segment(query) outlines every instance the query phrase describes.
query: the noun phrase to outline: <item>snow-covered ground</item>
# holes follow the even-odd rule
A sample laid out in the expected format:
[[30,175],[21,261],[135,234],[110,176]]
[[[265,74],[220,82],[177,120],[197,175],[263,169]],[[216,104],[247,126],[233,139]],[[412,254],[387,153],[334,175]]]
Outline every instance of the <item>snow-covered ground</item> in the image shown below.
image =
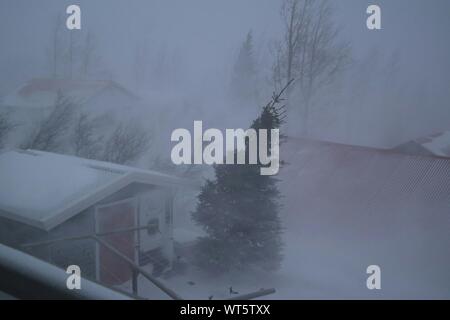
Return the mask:
[[[284,227],[284,258],[281,269],[275,273],[253,272],[249,274],[236,274],[213,278],[207,277],[192,266],[183,274],[163,280],[184,298],[201,299],[230,297],[229,286],[241,294],[253,292],[263,288],[275,288],[277,293],[263,298],[274,299],[418,299],[450,299],[450,219],[449,215],[450,187],[450,160],[406,155],[380,150],[323,143],[309,143],[294,141],[285,153],[289,163],[282,171],[279,182],[283,207],[280,213]],[[368,277],[367,266],[376,265],[381,268],[381,290],[368,290],[366,283]],[[140,281],[140,294],[145,297],[166,299],[167,297],[142,277]],[[181,233],[180,241],[187,236],[190,240],[197,230],[189,226],[187,213],[178,225],[191,231]]]
[[[226,299],[234,296],[228,291],[230,287],[241,295],[264,289],[275,288],[276,293],[258,299],[414,299],[449,298],[450,294],[448,290],[448,278],[443,278],[439,281],[440,274],[435,275],[436,281],[426,283],[419,271],[427,272],[427,261],[423,261],[423,265],[412,265],[410,270],[395,263],[399,259],[411,260],[414,256],[414,252],[384,252],[384,258],[371,262],[380,264],[382,271],[382,290],[368,290],[366,286],[366,268],[370,263],[370,258],[374,256],[382,257],[383,253],[369,250],[364,244],[355,242],[344,247],[340,247],[338,243],[333,248],[327,240],[321,242],[320,237],[303,236],[293,230],[288,230],[284,236],[286,245],[284,253],[285,257],[281,269],[275,273],[255,272],[248,274],[230,274],[219,277],[209,277],[191,265],[184,274],[162,279],[165,284],[186,299]],[[168,299],[170,298],[143,277],[139,275],[139,296],[151,299]],[[124,286],[129,290],[132,286],[128,283]],[[388,247],[388,242],[380,245]],[[430,279],[430,275],[426,275],[425,279]],[[149,265],[147,270],[152,271]]]

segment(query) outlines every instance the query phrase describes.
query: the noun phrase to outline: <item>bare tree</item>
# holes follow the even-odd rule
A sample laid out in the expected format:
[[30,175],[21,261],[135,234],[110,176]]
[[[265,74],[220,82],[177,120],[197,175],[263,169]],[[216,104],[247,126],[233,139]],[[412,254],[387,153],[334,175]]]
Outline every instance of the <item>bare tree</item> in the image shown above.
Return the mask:
[[91,67],[94,63],[95,41],[90,33],[87,34],[84,43],[81,43],[81,39],[73,32],[66,32],[64,19],[61,15],[57,15],[52,25],[51,38],[51,45],[48,51],[53,77],[66,77],[71,78],[75,75],[74,71],[78,70],[81,75],[86,75],[89,67]]
[[28,140],[21,147],[25,149],[33,149],[45,151],[56,151],[61,149],[64,142],[64,138],[66,137],[72,123],[76,104],[69,99],[65,97],[60,93],[58,92],[54,108],[48,117],[41,121]]
[[133,74],[135,82],[135,88],[138,93],[142,87],[143,83],[147,80],[148,62],[148,50],[146,44],[143,42],[139,42],[136,46],[134,59],[132,69],[133,67]]
[[78,117],[75,123],[71,138],[71,142],[73,147],[73,151],[75,155],[81,157],[91,159],[97,159],[101,158],[102,150],[102,145],[103,137],[99,134],[97,129],[99,128],[101,121],[100,117],[90,118],[87,114],[81,113]]
[[8,135],[16,126],[15,124],[14,124],[10,121],[7,113],[0,113],[0,147],[1,149],[4,145],[4,142]]
[[250,30],[241,46],[236,60],[234,65],[231,82],[231,89],[234,96],[244,101],[248,101],[257,96],[256,82],[257,74],[256,61],[254,54],[253,35],[251,30]]
[[121,123],[113,132],[110,137],[106,140],[103,155],[101,160],[121,164],[128,164],[138,159],[146,150],[149,144],[150,135],[141,127],[131,122],[126,125]]
[[51,41],[52,41],[50,52],[51,59],[52,75],[53,77],[57,77],[60,72],[59,65],[61,64],[65,54],[64,43],[62,36],[62,29],[64,25],[61,15],[57,15],[53,24],[52,29],[51,35],[52,37]]
[[84,43],[81,47],[80,57],[81,69],[81,74],[83,77],[87,77],[92,70],[93,66],[96,61],[96,48],[94,35],[89,31],[88,32],[84,41]]
[[297,89],[303,110],[303,133],[307,135],[307,126],[311,102],[315,94],[327,85],[331,84],[350,61],[350,48],[348,43],[339,40],[339,27],[334,23],[332,15],[333,9],[329,0],[284,0],[281,11],[281,16],[283,20],[285,30],[283,39],[278,43],[276,51],[276,59],[273,69],[273,80],[278,87],[282,87],[292,79],[296,78],[296,86],[291,88],[289,93]]

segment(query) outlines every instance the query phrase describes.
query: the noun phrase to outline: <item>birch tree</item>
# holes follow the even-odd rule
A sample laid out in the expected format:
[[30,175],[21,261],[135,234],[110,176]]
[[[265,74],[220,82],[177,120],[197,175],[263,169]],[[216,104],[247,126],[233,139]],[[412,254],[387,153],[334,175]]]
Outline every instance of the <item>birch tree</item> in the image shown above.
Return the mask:
[[[273,81],[278,87],[282,87],[292,79],[297,80],[288,93],[289,95],[294,93],[300,97],[298,104],[301,109],[301,134],[308,135],[308,119],[310,115],[310,110],[314,97],[330,84],[334,82],[350,61],[350,47],[347,42],[340,40],[340,29],[333,20],[333,8],[329,0],[284,0],[281,10],[281,15],[284,26],[284,35],[282,40],[277,43],[275,54],[275,62],[273,68]],[[291,103],[290,109],[294,108]]]

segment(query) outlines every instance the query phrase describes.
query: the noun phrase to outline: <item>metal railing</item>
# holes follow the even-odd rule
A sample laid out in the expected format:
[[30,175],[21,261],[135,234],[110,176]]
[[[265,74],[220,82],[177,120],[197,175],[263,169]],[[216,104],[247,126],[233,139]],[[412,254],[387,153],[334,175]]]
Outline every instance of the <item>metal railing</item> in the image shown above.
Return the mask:
[[[101,246],[105,248],[122,260],[128,264],[132,272],[132,296],[138,299],[138,284],[137,279],[138,275],[141,275],[172,299],[177,300],[183,300],[183,298],[157,278],[152,275],[128,257],[106,241],[100,238],[102,236],[119,233],[136,231],[145,229],[148,227],[137,227],[133,228],[119,229],[104,233],[91,234],[55,239],[21,245],[24,248],[29,248],[48,245],[57,242],[74,241],[92,239]],[[275,293],[275,289],[271,288],[269,289],[261,289],[261,290],[246,294],[238,295],[232,298],[225,300],[246,300],[253,299]],[[68,275],[63,272],[65,278]],[[63,270],[56,268],[61,271]]]
[[81,282],[81,289],[77,290],[71,290],[67,288],[66,283],[68,275],[64,270],[18,250],[0,244],[0,290],[18,299],[37,299],[42,300],[51,299],[60,300],[64,299],[115,300],[127,300],[133,298],[129,295],[125,294],[103,286],[94,282],[83,278]]

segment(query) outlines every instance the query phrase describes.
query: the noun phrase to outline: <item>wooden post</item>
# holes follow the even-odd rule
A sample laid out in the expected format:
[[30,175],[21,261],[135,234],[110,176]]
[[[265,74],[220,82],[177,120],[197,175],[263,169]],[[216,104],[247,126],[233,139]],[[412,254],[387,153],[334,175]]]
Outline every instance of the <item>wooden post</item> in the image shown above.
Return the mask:
[[157,287],[167,294],[170,297],[175,300],[182,300],[182,298],[175,292],[169,288],[158,279],[154,277],[145,270],[139,266],[133,261],[118,250],[102,239],[96,236],[91,237],[98,243],[112,252],[130,265],[130,267],[136,270],[155,285]]
[[132,289],[133,295],[138,296],[138,278],[139,272],[132,267],[131,266],[132,274]]
[[276,290],[272,288],[270,289],[262,289],[258,291],[252,293],[236,296],[232,298],[226,299],[227,300],[248,300],[257,298],[263,296],[272,294],[276,292]]

